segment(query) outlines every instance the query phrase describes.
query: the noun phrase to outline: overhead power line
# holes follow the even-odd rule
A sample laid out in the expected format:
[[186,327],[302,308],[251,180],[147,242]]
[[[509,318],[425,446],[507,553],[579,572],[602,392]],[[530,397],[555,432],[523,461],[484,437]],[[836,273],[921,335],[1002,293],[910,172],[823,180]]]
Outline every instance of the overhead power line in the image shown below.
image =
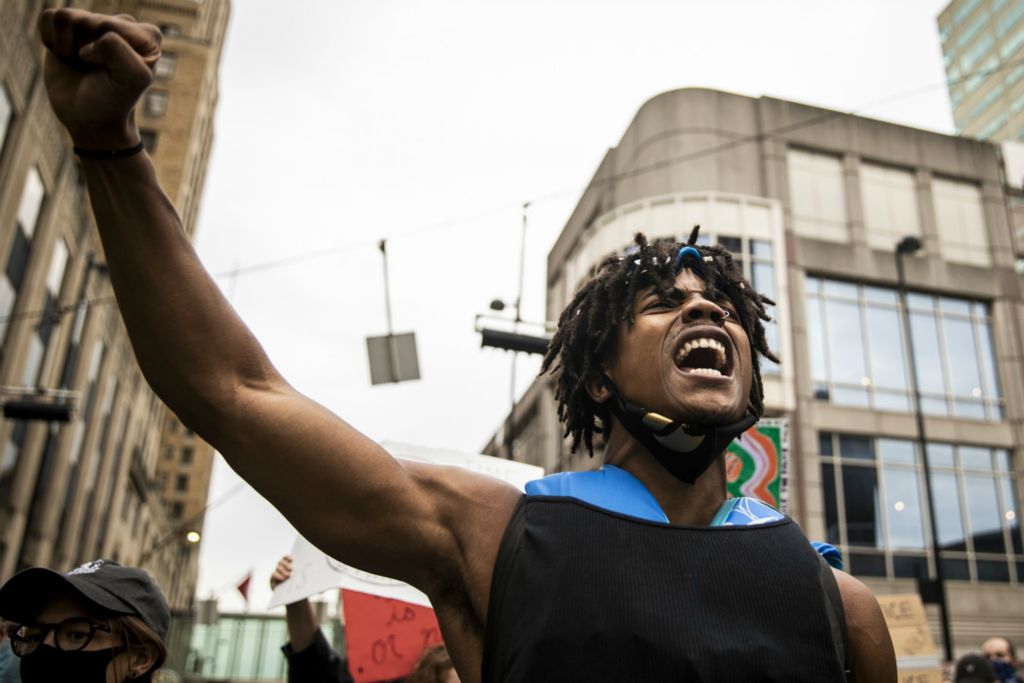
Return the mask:
[[[1003,62],[997,66],[968,73],[954,79],[906,90],[871,101],[848,111],[828,111],[807,119],[753,134],[737,136],[730,140],[699,150],[682,154],[591,181],[588,187],[610,184],[669,166],[721,153],[743,145],[755,143],[771,137],[818,125],[835,118],[861,115],[870,109],[945,87],[954,86],[1012,68],[1024,65],[1024,58]],[[214,278],[243,276],[294,265],[325,256],[338,254],[376,246],[380,240],[369,240],[313,250],[215,273]],[[523,201],[491,208],[474,214],[442,220],[393,234],[388,240],[405,238],[439,229],[479,220],[521,208]],[[532,205],[557,199],[584,191],[578,186],[545,193],[528,201]],[[113,295],[67,305],[56,310],[61,316],[73,310],[83,303],[90,307],[116,303]],[[0,316],[0,322],[13,322],[28,319],[37,319],[47,315],[49,311],[41,309]],[[729,134],[732,132],[722,129],[713,129],[719,134]]]

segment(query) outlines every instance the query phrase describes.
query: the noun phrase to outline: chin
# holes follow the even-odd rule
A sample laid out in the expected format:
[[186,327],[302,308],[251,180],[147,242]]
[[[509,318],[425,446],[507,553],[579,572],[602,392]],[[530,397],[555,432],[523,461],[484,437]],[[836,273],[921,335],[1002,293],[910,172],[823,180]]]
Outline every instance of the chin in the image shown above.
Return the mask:
[[683,422],[703,425],[718,426],[730,424],[740,419],[744,413],[744,409],[733,406],[711,406],[710,405],[688,406],[681,412]]

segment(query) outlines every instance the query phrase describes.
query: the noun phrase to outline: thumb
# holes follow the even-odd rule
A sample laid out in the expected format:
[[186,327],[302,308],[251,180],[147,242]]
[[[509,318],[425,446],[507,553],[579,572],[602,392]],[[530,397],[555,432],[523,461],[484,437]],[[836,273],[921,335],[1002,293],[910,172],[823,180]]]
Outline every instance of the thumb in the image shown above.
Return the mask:
[[108,31],[94,41],[82,47],[79,53],[79,58],[88,63],[104,67],[109,71],[111,78],[117,85],[142,89],[148,86],[152,80],[152,73],[149,66],[139,54],[116,32]]

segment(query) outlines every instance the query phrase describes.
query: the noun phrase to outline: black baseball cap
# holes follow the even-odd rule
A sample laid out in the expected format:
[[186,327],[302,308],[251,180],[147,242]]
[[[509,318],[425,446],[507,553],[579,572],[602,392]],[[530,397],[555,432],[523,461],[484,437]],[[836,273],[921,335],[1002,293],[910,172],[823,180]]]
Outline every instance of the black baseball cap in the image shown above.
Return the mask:
[[957,683],[996,683],[997,679],[991,666],[987,659],[983,655],[972,653],[963,656],[957,663],[955,672],[954,681]]
[[107,611],[137,616],[163,640],[166,638],[170,619],[170,611],[165,597],[153,578],[144,569],[125,567],[114,561],[99,559],[82,565],[64,574],[44,567],[33,567],[18,572],[0,588],[0,617],[16,623],[27,623],[36,618],[45,602],[59,592],[71,592]]

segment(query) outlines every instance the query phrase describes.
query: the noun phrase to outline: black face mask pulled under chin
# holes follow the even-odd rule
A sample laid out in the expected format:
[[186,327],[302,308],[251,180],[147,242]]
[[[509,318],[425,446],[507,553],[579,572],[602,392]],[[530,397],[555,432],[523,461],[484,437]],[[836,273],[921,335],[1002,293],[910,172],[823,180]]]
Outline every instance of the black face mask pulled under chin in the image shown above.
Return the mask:
[[648,410],[623,398],[610,379],[605,376],[604,385],[614,394],[610,406],[611,412],[631,435],[647,448],[659,463],[675,477],[691,485],[705,472],[718,455],[722,453],[733,440],[757,422],[757,417],[749,412],[732,424],[716,426],[688,425]]

